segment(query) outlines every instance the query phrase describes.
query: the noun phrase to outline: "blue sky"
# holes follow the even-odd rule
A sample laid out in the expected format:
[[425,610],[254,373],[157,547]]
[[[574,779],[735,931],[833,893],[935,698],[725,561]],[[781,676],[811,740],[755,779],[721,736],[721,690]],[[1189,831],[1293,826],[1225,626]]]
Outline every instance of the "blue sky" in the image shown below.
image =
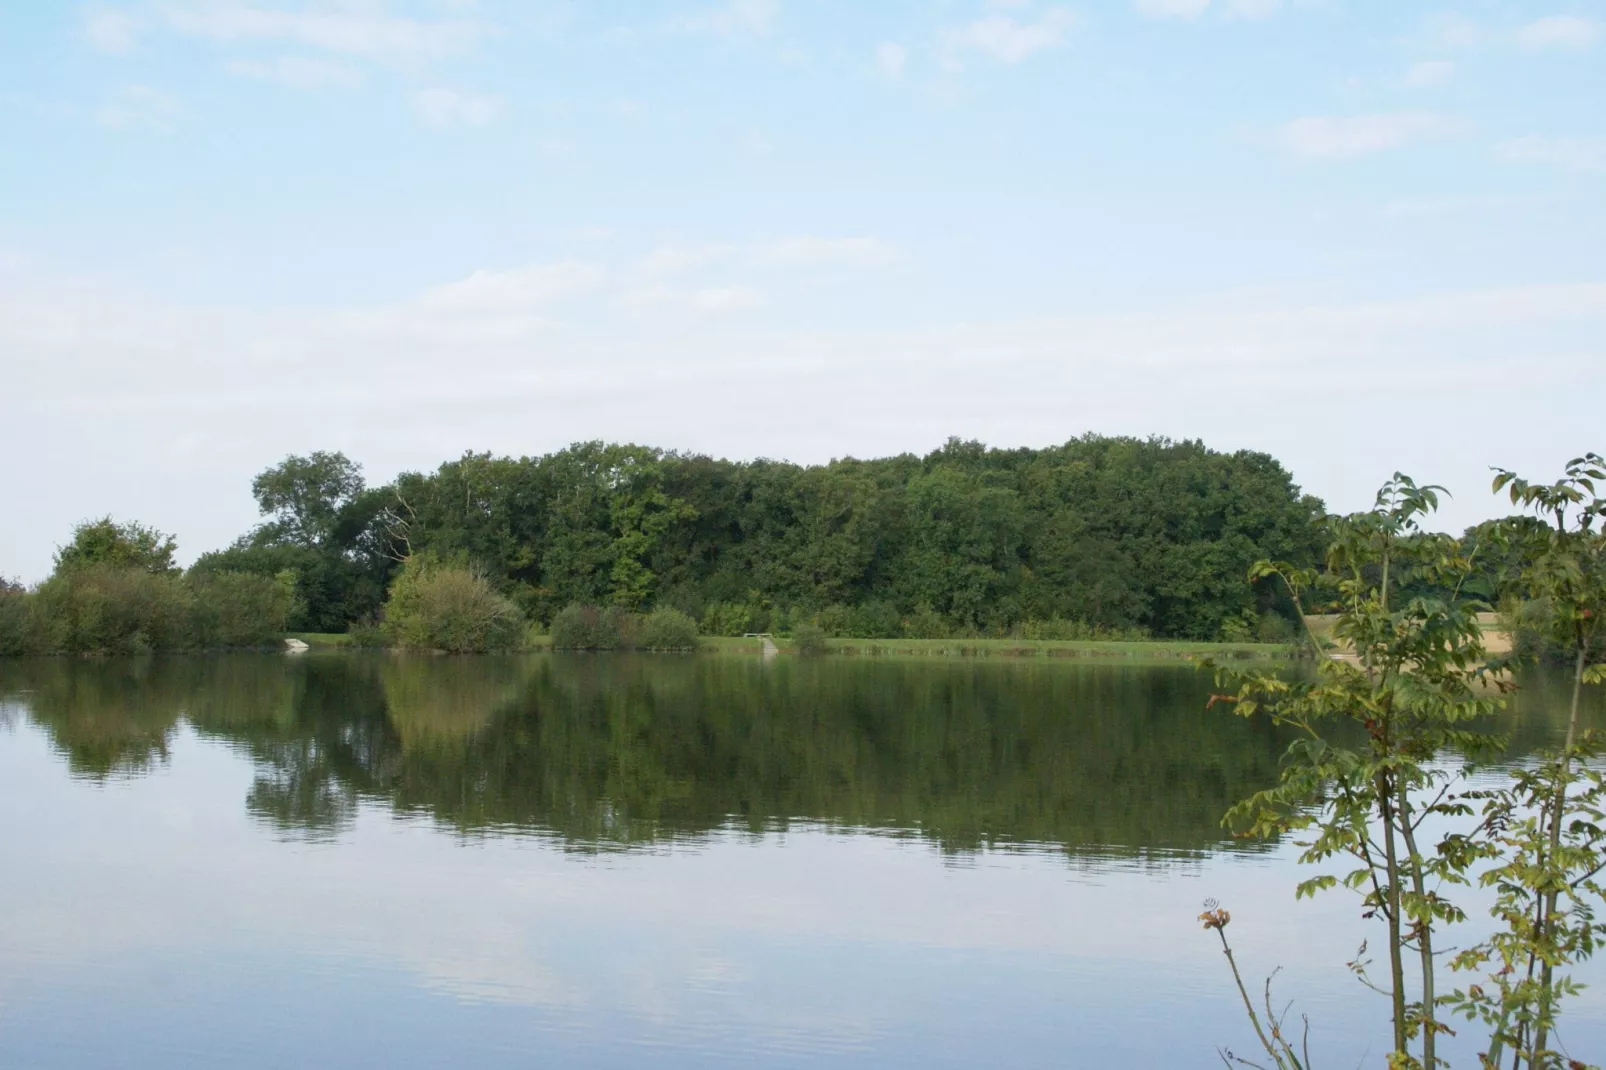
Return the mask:
[[254,520],[248,477],[289,452],[343,448],[377,481],[472,450],[533,454],[597,436],[721,454],[813,460],[930,449],[952,433],[1001,445],[1046,444],[1086,432],[1160,434],[1270,451],[1334,508],[1355,509],[1398,467],[1456,492],[1443,522],[1457,528],[1499,508],[1484,490],[1490,463],[1547,473],[1600,441],[1606,365],[1606,1],[1429,5],[1331,0],[1139,0],[1101,3],[754,0],[618,3],[155,0],[81,6],[2,0],[0,21],[0,471],[8,488],[0,572],[38,579],[73,521],[108,511],[177,532],[186,557],[226,542]]

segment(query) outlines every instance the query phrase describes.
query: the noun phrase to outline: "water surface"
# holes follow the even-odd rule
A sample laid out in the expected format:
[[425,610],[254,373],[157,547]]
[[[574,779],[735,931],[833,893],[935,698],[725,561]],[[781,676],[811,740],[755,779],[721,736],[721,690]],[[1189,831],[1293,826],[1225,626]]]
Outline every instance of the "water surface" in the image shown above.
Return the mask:
[[[243,656],[0,663],[0,1067],[563,1066],[1212,1066],[1216,1043],[1249,1049],[1218,947],[1194,920],[1207,895],[1230,905],[1240,960],[1257,975],[1280,965],[1279,990],[1312,1016],[1312,1046],[1325,1066],[1375,1062],[1386,1012],[1344,970],[1367,929],[1340,895],[1295,904],[1290,846],[1233,841],[1218,823],[1232,801],[1274,780],[1284,738],[1218,707],[1207,711],[1208,680],[1187,666],[643,657],[416,658]],[[1552,680],[1539,679],[1505,720],[1518,755],[1553,736],[1561,711]],[[1564,1033],[1577,1055],[1603,1051],[1606,1005],[1598,987],[1571,1005]]]

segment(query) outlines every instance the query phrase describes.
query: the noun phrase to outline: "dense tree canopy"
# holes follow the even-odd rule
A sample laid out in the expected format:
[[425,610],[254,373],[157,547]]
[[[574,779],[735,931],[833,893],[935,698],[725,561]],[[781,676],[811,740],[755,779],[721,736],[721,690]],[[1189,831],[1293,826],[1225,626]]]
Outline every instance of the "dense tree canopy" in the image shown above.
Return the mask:
[[1052,448],[1000,450],[954,440],[932,454],[806,466],[762,460],[742,463],[593,441],[545,456],[514,459],[471,453],[428,474],[404,473],[394,490],[410,549],[466,556],[503,582],[508,593],[541,620],[571,602],[676,607],[721,630],[774,627],[821,615],[842,629],[896,635],[917,620],[965,631],[1004,632],[1029,620],[1065,619],[1168,636],[1212,638],[1271,607],[1244,579],[1250,562],[1262,557],[1310,561],[1319,542],[1320,502],[1300,493],[1285,470],[1264,453],[1217,453],[1198,443],[1088,436]]

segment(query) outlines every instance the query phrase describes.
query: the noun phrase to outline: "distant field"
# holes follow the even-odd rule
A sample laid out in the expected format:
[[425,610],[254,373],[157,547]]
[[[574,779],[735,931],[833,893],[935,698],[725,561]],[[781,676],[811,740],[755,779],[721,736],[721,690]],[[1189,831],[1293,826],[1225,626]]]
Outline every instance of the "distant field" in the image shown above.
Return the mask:
[[[1496,612],[1477,613],[1479,625],[1484,634],[1484,643],[1488,654],[1495,655],[1509,653],[1512,647],[1510,636],[1501,629]],[[1322,615],[1308,615],[1305,619],[1313,634],[1319,639],[1328,640],[1337,619],[1337,615],[1326,614]],[[1341,646],[1335,640],[1335,647]]]

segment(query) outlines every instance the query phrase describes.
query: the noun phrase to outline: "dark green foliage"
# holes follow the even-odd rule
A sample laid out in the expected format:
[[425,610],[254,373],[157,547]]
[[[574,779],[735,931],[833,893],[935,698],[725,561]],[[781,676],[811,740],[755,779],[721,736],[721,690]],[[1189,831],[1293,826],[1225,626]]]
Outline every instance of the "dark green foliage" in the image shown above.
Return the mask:
[[818,625],[806,623],[798,626],[793,630],[793,644],[797,652],[802,655],[812,656],[826,653],[828,648],[826,631]]
[[386,508],[396,498],[390,489],[364,489],[360,467],[339,453],[315,452],[305,457],[290,457],[254,478],[252,490],[267,521],[226,549],[201,556],[191,572],[235,571],[275,578],[288,572],[294,579],[294,597],[289,624],[294,631],[343,632],[352,622],[376,617],[404,549],[396,545],[396,516]]
[[621,646],[621,637],[617,627],[618,617],[594,605],[575,604],[566,607],[553,617],[550,630],[550,641],[553,648],[560,650],[613,650]]
[[272,578],[247,573],[220,571],[197,574],[188,578],[187,585],[192,595],[191,646],[207,649],[263,647],[278,643],[290,613],[294,599],[294,576],[288,573]]
[[698,646],[698,625],[689,615],[669,607],[661,607],[646,616],[642,623],[641,634],[641,645],[648,650],[675,651],[693,650]]
[[1029,621],[1066,620],[1109,631],[1139,629],[1158,636],[1215,640],[1225,622],[1289,609],[1275,588],[1255,589],[1244,578],[1250,563],[1265,556],[1310,563],[1319,547],[1320,502],[1301,495],[1281,466],[1262,453],[1217,454],[1198,443],[1087,437],[1042,450],[995,450],[955,440],[932,454],[806,467],[770,461],[736,462],[588,442],[544,457],[504,458],[470,454],[429,474],[403,474],[390,501],[412,547],[468,556],[535,617],[548,620],[569,604],[615,605],[632,610],[668,603],[700,620],[703,634],[737,635],[814,617],[830,633],[879,638],[908,634],[1007,635]]
[[58,574],[101,565],[114,569],[135,569],[152,573],[172,573],[177,571],[174,561],[176,543],[173,537],[135,522],[119,523],[109,516],[81,523],[74,530],[72,540],[56,552],[55,570]]
[[[634,615],[665,605],[692,616],[707,636],[779,631],[812,620],[832,635],[863,638],[1009,636],[1060,622],[1093,635],[1214,639],[1248,621],[1257,636],[1267,613],[1289,616],[1288,600],[1269,585],[1254,588],[1244,577],[1255,559],[1314,562],[1322,510],[1271,457],[1254,452],[1216,453],[1197,443],[1088,436],[1051,448],[1000,450],[954,440],[932,454],[803,466],[765,460],[735,462],[627,445],[584,442],[550,455],[512,459],[470,453],[427,474],[405,473],[387,488],[365,488],[359,466],[337,452],[287,458],[254,479],[253,489],[265,521],[231,547],[199,558],[191,573],[237,572],[293,580],[290,629],[334,633],[377,616],[400,561],[415,553],[468,563],[530,619],[553,622],[561,607],[588,604]],[[147,529],[105,521],[83,526],[63,561],[170,568],[172,542]],[[600,636],[580,636],[589,649]]]
[[47,654],[124,654],[270,645],[283,632],[292,597],[287,578],[278,580],[248,574],[224,572],[187,576],[94,564],[60,572],[30,592],[1,595],[0,628],[21,625],[21,640],[11,635],[7,652]]
[[424,553],[409,559],[395,580],[384,609],[382,631],[392,644],[405,649],[445,651],[451,653],[478,653],[510,650],[522,646],[528,625],[521,611],[482,577],[467,568],[444,563]]
[[28,648],[29,608],[25,588],[0,576],[0,656],[13,656],[26,653]]
[[180,577],[133,568],[93,565],[59,571],[30,594],[30,650],[41,654],[70,653],[120,654],[183,649],[191,645],[189,593]]

